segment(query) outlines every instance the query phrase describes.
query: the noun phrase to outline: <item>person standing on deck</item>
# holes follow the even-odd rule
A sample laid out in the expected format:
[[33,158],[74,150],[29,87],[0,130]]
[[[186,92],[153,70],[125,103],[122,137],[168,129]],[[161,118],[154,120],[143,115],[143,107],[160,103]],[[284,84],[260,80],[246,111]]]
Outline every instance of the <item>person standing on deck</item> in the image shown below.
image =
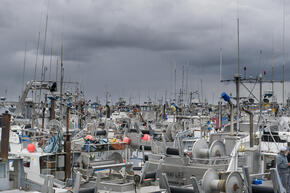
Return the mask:
[[289,171],[288,166],[289,168],[290,164],[287,159],[288,147],[282,147],[280,150],[280,151],[276,157],[276,164],[279,175],[283,186],[286,189],[287,193],[290,193],[290,185],[288,181],[289,181],[288,177],[289,175]]

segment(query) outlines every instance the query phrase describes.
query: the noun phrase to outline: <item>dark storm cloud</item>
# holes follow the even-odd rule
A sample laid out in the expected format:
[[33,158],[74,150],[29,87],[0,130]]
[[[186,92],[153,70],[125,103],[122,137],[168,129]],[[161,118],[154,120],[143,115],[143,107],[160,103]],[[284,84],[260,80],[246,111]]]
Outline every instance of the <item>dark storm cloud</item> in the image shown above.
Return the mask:
[[[237,7],[237,1],[227,0],[213,1],[181,0],[177,1],[165,0],[90,0],[85,1],[71,0],[62,1],[10,0],[1,0],[0,5],[0,53],[1,63],[0,90],[1,96],[7,87],[9,95],[16,100],[21,87],[25,44],[27,45],[26,80],[32,79],[36,57],[38,32],[41,32],[38,62],[38,79],[43,58],[45,19],[48,12],[48,29],[44,62],[45,67],[49,68],[51,47],[53,49],[51,77],[55,77],[56,62],[59,57],[61,42],[64,43],[65,80],[71,80],[80,81],[83,88],[90,97],[103,96],[106,89],[116,96],[146,96],[163,95],[166,89],[172,96],[173,82],[173,71],[176,65],[178,86],[180,86],[182,65],[188,72],[188,87],[195,90],[200,88],[200,79],[203,79],[203,84],[209,89],[204,91],[208,98],[212,96],[218,97],[223,88],[230,90],[231,85],[227,89],[219,82],[220,47],[223,55],[222,77],[229,80],[237,71],[237,30],[236,17],[240,16],[240,41],[241,67],[247,66],[247,74],[255,76],[266,69],[268,80],[272,63],[272,49],[274,49],[275,80],[281,78],[281,65],[283,61],[282,46],[282,26],[283,12],[282,1],[266,0],[254,1],[250,0],[240,1]],[[285,44],[286,74],[290,72],[288,57],[288,46],[289,38],[287,34],[289,27],[288,5],[286,3],[286,37]],[[214,94],[211,90],[217,90]]]

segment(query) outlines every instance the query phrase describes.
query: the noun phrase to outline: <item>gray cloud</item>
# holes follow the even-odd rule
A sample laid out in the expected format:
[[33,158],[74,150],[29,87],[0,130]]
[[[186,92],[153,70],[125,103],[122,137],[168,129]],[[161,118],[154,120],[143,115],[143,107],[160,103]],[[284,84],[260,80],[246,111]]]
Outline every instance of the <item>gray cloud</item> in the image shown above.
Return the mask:
[[[106,90],[110,91],[115,99],[120,95],[127,97],[132,96],[145,98],[149,95],[162,97],[166,90],[173,96],[173,69],[176,64],[178,75],[178,86],[181,86],[181,69],[184,64],[188,75],[188,89],[200,89],[200,78],[205,86],[204,93],[211,102],[213,96],[218,97],[223,90],[234,91],[233,85],[219,83],[219,65],[220,47],[223,51],[223,78],[230,79],[236,71],[237,59],[237,40],[236,17],[240,16],[240,40],[241,66],[247,66],[247,74],[255,76],[265,70],[268,72],[265,78],[270,79],[270,71],[272,63],[272,48],[274,51],[275,79],[281,79],[281,66],[283,62],[282,45],[282,26],[283,12],[282,1],[266,0],[251,1],[251,0],[239,1],[239,8],[237,12],[237,2],[229,0],[213,1],[181,0],[177,1],[163,0],[112,0],[86,1],[68,0],[64,1],[2,0],[0,4],[0,54],[1,62],[0,85],[0,96],[6,88],[10,97],[16,100],[20,92],[22,75],[25,43],[28,49],[27,56],[26,80],[33,79],[33,74],[35,62],[38,32],[41,31],[41,37],[38,61],[38,78],[41,70],[46,12],[48,11],[48,28],[46,48],[45,66],[49,68],[51,47],[53,48],[52,77],[55,77],[56,60],[59,56],[61,42],[64,42],[64,53],[65,79],[79,81],[89,97],[93,98],[97,95],[103,97]],[[286,79],[289,80],[288,47],[289,38],[287,34],[289,27],[289,5],[286,3],[286,37],[285,41],[286,53]]]

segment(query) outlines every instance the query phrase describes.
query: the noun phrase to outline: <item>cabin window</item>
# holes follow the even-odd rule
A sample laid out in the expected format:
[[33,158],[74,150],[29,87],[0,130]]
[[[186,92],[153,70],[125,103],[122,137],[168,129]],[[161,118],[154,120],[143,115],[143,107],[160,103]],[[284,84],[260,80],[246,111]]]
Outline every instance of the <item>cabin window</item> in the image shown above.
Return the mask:
[[55,155],[50,155],[52,156],[44,156],[40,157],[40,173],[46,175],[50,174],[54,174],[56,170],[56,159]]
[[26,167],[30,167],[31,158],[29,157],[24,157],[23,162],[23,166]]

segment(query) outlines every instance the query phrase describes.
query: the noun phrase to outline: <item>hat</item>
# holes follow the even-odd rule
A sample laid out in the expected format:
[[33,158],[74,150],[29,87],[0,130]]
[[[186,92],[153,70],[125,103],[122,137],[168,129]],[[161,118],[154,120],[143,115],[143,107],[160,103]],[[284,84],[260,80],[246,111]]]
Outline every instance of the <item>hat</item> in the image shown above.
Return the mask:
[[280,148],[280,151],[283,152],[288,150],[288,147],[284,146]]

